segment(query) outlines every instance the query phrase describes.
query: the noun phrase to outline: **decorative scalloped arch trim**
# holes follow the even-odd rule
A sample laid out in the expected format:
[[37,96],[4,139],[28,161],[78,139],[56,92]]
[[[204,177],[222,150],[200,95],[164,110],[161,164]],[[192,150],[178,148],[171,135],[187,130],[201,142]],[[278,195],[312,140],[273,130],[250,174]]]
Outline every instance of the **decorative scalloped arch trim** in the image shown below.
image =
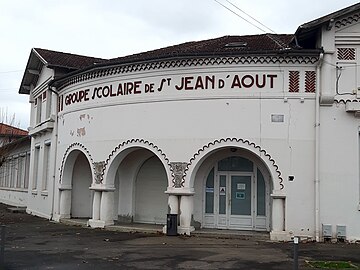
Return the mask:
[[[263,149],[258,145],[248,140],[241,139],[235,138],[223,138],[221,139],[215,140],[205,145],[196,152],[190,160],[185,170],[184,177],[185,178],[188,172],[192,172],[196,164],[195,161],[199,160],[214,150],[221,148],[225,145],[230,147],[233,146],[237,146],[249,150],[253,153],[257,155],[267,165],[270,172],[272,176],[274,183],[275,188],[275,176],[277,179],[280,190],[284,189],[282,174],[278,166],[275,161],[267,151]],[[233,143],[230,146],[229,143]]]
[[342,103],[344,104],[349,103],[355,103],[359,102],[358,100],[350,99],[336,99],[334,102],[339,104]]
[[360,19],[360,12],[352,14],[350,16],[340,19],[335,22],[335,27],[337,28],[341,28],[353,23],[357,23]]
[[81,82],[97,78],[119,74],[129,73],[141,71],[156,70],[170,68],[204,66],[225,65],[252,64],[276,64],[280,63],[291,64],[314,64],[319,60],[318,56],[259,56],[240,56],[218,57],[208,57],[185,59],[168,60],[130,64],[124,64],[116,66],[106,67],[87,71],[64,80],[59,87],[59,90],[68,86]]
[[95,168],[94,167],[94,162],[92,157],[88,149],[82,144],[78,142],[76,142],[69,145],[64,154],[61,162],[60,171],[60,177],[59,181],[61,184],[62,180],[63,173],[65,162],[69,154],[74,150],[78,150],[82,152],[82,153],[86,155],[91,164],[92,170],[92,175],[93,173]]
[[[153,143],[143,139],[137,139],[130,139],[119,144],[114,148],[108,157],[105,161],[102,171],[100,175],[100,180],[102,184],[104,182],[104,178],[106,171],[110,168],[109,166],[119,153],[126,149],[128,149],[132,147],[139,147],[144,148],[152,152],[162,161],[163,165],[167,165],[167,170],[165,166],[164,166],[168,176],[174,176],[169,160],[165,153],[159,147]],[[170,181],[170,179],[167,180]]]

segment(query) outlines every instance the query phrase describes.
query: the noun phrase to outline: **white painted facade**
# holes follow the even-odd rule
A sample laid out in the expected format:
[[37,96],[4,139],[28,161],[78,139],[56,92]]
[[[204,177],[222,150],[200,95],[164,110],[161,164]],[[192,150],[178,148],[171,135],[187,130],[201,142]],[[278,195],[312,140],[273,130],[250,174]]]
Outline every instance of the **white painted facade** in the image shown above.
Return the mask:
[[26,207],[28,203],[28,191],[29,179],[30,159],[29,138],[24,138],[9,144],[6,146],[1,148],[0,153],[0,201],[4,203],[17,206]]
[[117,223],[132,222],[166,224],[166,213],[179,214],[179,233],[189,234],[196,229],[205,228],[268,231],[272,240],[289,240],[294,235],[319,241],[324,238],[323,225],[331,225],[331,238],[337,238],[337,225],[346,226],[346,239],[350,241],[360,240],[360,182],[359,87],[360,41],[359,6],[355,9],[350,9],[323,20],[312,22],[299,29],[295,35],[301,40],[314,29],[320,29],[321,36],[315,41],[317,50],[298,50],[290,53],[285,50],[276,54],[232,55],[159,59],[155,61],[100,65],[51,82],[55,75],[53,69],[44,67],[30,95],[32,106],[30,135],[32,135],[29,189],[27,203],[29,213],[57,220],[64,218],[87,218],[91,227],[102,227]]

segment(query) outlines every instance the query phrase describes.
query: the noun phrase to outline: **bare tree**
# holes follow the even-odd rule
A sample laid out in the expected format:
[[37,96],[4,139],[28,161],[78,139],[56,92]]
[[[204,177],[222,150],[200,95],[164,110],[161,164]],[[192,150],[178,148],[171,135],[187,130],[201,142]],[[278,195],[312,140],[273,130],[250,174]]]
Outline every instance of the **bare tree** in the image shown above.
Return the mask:
[[6,107],[7,108],[0,107],[0,123],[6,124],[11,126],[19,128],[20,126],[20,121],[16,121],[16,115],[15,113],[11,114],[8,112],[8,108]]

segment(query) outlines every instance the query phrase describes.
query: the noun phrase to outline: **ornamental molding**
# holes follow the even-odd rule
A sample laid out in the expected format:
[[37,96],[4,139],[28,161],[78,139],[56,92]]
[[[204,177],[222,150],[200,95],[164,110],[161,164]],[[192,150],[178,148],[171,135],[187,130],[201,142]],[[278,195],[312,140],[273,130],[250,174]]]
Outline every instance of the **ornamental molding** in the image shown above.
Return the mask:
[[95,171],[94,162],[92,156],[87,148],[82,144],[78,142],[76,142],[69,145],[64,154],[61,163],[60,170],[60,174],[59,183],[62,183],[62,179],[64,168],[65,163],[69,154],[74,150],[78,150],[85,154],[90,162],[90,166],[92,166],[92,169],[94,173]]
[[186,167],[187,169],[188,163],[184,162],[171,162],[170,165],[172,169],[172,173],[173,179],[172,181],[174,189],[175,188],[180,188],[184,187],[185,182],[184,178],[185,172]]
[[108,67],[98,68],[75,75],[65,79],[58,89],[60,90],[68,86],[85,81],[103,77],[142,71],[146,71],[172,68],[206,66],[224,65],[265,64],[314,64],[319,60],[319,56],[231,56],[227,57],[209,57],[185,59],[181,59],[157,61],[150,61],[142,63],[126,64]]
[[167,156],[163,151],[163,150],[153,143],[143,139],[139,139],[138,138],[134,139],[130,139],[119,144],[114,148],[102,165],[102,168],[100,173],[99,174],[99,180],[98,178],[99,183],[103,183],[105,174],[105,170],[106,171],[113,160],[122,150],[127,149],[130,147],[139,147],[143,146],[145,149],[152,150],[155,152],[164,165],[166,164],[169,168],[169,169],[172,174],[172,167],[170,166],[170,162]]
[[92,165],[94,165],[94,172],[95,182],[96,184],[100,184],[102,183],[102,179],[101,176],[105,166],[105,161],[99,161],[101,162],[96,162]]
[[356,103],[360,102],[357,98],[356,100],[356,97],[352,97],[344,98],[340,97],[342,98],[336,99],[335,98],[334,103],[339,104],[355,103]]
[[358,12],[353,14],[352,14],[346,17],[340,19],[335,22],[335,28],[340,29],[338,28],[342,28],[351,24],[356,23],[360,20],[360,12]]
[[[248,149],[256,150],[252,153],[257,153],[265,158],[262,158],[259,156],[265,163],[267,161],[264,159],[266,158],[269,163],[268,165],[271,165],[273,170],[277,176],[278,183],[280,187],[280,191],[284,189],[284,185],[281,171],[275,161],[269,153],[258,145],[251,141],[239,138],[222,138],[213,141],[205,145],[196,152],[190,160],[188,164],[185,169],[183,178],[185,178],[190,169],[190,167],[194,166],[195,162],[199,160],[200,158],[204,156],[212,150],[212,148],[225,144],[231,143],[244,145]],[[273,179],[274,182],[277,179]],[[268,169],[271,170],[271,168]]]

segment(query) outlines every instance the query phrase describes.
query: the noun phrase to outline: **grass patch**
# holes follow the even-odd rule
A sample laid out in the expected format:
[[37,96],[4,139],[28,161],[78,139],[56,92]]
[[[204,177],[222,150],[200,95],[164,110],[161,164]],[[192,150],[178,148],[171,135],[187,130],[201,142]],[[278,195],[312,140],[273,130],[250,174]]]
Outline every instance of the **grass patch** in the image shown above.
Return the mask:
[[340,261],[307,261],[307,262],[311,267],[321,269],[358,269],[358,267],[350,262]]

